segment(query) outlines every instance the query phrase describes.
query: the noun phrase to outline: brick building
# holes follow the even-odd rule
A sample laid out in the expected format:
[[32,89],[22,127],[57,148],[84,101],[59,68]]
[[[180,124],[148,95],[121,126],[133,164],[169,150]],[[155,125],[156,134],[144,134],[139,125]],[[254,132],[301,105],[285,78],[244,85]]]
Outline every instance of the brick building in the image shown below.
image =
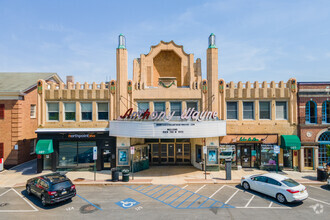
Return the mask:
[[0,73],[0,158],[3,158],[5,168],[6,167],[10,167],[32,159],[36,157],[35,153],[36,139],[37,135],[34,133],[38,126],[37,119],[37,80],[42,79],[58,83],[62,82],[58,75],[55,73]]
[[330,157],[327,156],[327,147],[330,143],[330,82],[298,82],[298,105],[299,111],[298,120],[299,122],[298,131],[301,141],[300,164],[301,170],[316,169],[320,165],[330,160]]

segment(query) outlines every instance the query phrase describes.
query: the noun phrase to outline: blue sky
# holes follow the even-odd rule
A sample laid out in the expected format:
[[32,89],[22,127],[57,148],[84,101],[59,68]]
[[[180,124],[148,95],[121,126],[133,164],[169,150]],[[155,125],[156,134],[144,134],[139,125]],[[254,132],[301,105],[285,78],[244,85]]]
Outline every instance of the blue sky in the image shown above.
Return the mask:
[[296,77],[298,81],[330,81],[330,1],[308,0],[258,0],[184,1],[123,1],[97,0],[93,1],[77,0],[46,1],[42,0],[0,0],[0,72],[56,72],[65,80],[65,75],[75,75],[75,81],[84,82],[102,82],[107,78],[115,79],[116,71],[116,48],[118,44],[118,36],[121,32],[126,36],[128,55],[129,78],[132,78],[133,59],[149,52],[150,46],[158,44],[160,40],[167,41],[174,40],[176,44],[183,45],[186,53],[193,53],[195,59],[201,58],[203,78],[206,78],[206,53],[208,38],[211,32],[216,35],[219,52],[219,78],[223,78],[227,81],[286,81],[291,77]]

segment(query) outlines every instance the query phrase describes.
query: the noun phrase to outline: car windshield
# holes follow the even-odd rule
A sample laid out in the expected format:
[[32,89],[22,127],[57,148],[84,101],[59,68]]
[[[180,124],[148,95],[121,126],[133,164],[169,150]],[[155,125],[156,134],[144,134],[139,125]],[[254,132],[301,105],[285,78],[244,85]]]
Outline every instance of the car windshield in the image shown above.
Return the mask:
[[299,183],[295,181],[294,180],[289,178],[290,179],[286,179],[281,182],[283,183],[289,187],[294,187],[299,185]]
[[67,181],[63,182],[57,183],[53,185],[53,189],[54,191],[61,190],[65,188],[67,188],[71,187],[71,185],[70,181]]

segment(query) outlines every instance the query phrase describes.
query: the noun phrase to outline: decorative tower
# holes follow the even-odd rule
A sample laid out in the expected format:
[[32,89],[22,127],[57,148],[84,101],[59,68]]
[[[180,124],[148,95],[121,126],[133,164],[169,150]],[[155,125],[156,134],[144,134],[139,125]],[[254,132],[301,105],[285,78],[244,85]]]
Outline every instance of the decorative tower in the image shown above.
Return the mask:
[[128,104],[127,88],[128,72],[128,59],[126,47],[126,40],[124,35],[120,34],[119,37],[119,42],[118,47],[116,50],[116,75],[117,79],[116,94],[116,114],[115,118],[118,118],[120,114],[121,115],[125,113],[129,105]]
[[219,112],[219,99],[218,78],[218,50],[216,47],[216,38],[215,36],[212,32],[209,38],[209,45],[207,51],[207,69],[208,93],[207,100],[208,106],[208,110],[211,111],[215,111]]

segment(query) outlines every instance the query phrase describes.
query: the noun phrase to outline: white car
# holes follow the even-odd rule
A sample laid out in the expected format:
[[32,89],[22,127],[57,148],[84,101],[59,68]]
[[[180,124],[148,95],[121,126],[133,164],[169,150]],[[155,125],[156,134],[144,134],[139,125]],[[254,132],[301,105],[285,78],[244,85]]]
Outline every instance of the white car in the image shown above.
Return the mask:
[[241,182],[242,187],[246,190],[251,189],[270,196],[276,198],[278,202],[282,203],[300,201],[304,200],[308,198],[308,194],[305,186],[298,183],[292,179],[282,175],[273,173],[269,173],[267,174],[257,175],[253,175],[242,177]]

